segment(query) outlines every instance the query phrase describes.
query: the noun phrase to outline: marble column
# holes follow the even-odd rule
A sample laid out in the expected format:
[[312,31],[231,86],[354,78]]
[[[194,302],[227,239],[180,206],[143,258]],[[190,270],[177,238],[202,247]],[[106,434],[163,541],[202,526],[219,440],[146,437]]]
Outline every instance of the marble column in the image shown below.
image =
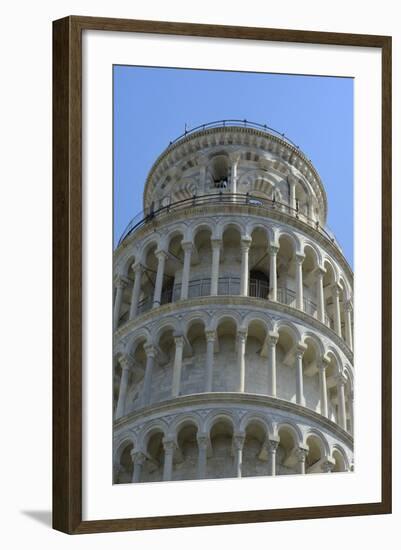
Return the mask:
[[130,309],[129,316],[129,320],[133,319],[137,315],[137,311],[139,302],[139,298],[141,289],[141,283],[143,268],[141,264],[136,264],[132,266],[132,268],[135,274],[135,277],[132,292]]
[[206,351],[206,365],[205,388],[205,392],[211,392],[213,388],[213,374],[214,352],[214,348],[216,333],[214,330],[207,330],[206,333],[207,348]]
[[222,239],[211,239],[212,251],[212,258],[211,281],[211,295],[213,296],[218,295],[219,266],[220,262],[220,255],[222,243]]
[[290,207],[292,210],[291,214],[295,215],[296,205],[296,190],[295,192],[296,183],[294,179],[290,178],[288,181],[290,189]]
[[330,362],[324,357],[323,357],[318,367],[319,371],[319,376],[320,398],[321,414],[326,417],[328,417],[328,399],[327,388],[326,369]]
[[131,452],[131,456],[133,464],[133,467],[132,482],[136,483],[140,482],[142,470],[142,468],[146,461],[146,456],[143,452],[139,451],[132,450]]
[[305,401],[303,387],[303,355],[307,347],[303,344],[298,344],[298,345],[295,351],[295,358],[296,380],[296,403],[300,405],[305,406]]
[[143,396],[142,405],[145,406],[149,405],[151,396],[151,392],[152,380],[156,351],[153,345],[149,344],[145,344],[144,348],[146,355],[146,363],[144,379],[143,388]]
[[232,159],[231,166],[231,190],[232,194],[236,194],[237,192],[237,173],[239,158],[238,156],[234,156]]
[[269,273],[269,287],[270,285],[269,294],[269,299],[272,301],[277,301],[277,255],[279,250],[279,246],[271,245],[269,249],[270,262]]
[[197,435],[198,453],[197,475],[197,479],[205,479],[207,474],[207,451],[209,443],[209,438],[207,434],[201,433]]
[[161,249],[156,252],[156,256],[158,260],[158,265],[155,285],[154,292],[153,304],[153,308],[159,307],[161,303],[161,299],[163,283],[164,276],[165,262],[167,258],[167,253]]
[[341,325],[340,306],[339,297],[340,293],[340,289],[337,284],[336,284],[332,286],[333,309],[334,317],[334,329],[337,334],[341,337]]
[[346,431],[346,418],[345,395],[345,386],[346,380],[344,376],[341,374],[337,376],[337,383],[338,403],[339,425]]
[[299,447],[297,451],[298,469],[298,473],[303,474],[303,476],[306,472],[306,459],[308,452],[308,450],[304,448],[300,447]]
[[303,275],[302,266],[305,256],[300,254],[296,254],[295,260],[296,264],[296,308],[303,311]]
[[243,447],[245,440],[245,434],[239,433],[241,434],[234,434],[233,437],[234,462],[234,473],[235,477],[241,478],[242,474],[242,457]]
[[188,291],[190,272],[191,258],[193,246],[192,242],[183,242],[182,247],[184,251],[184,260],[182,276],[181,289],[181,300],[184,300],[188,298]]
[[245,392],[245,354],[247,335],[246,331],[238,331],[237,336],[237,350],[238,372],[238,383],[237,392]]
[[172,478],[173,464],[174,452],[176,448],[176,442],[173,440],[163,438],[164,456],[163,479],[163,481],[170,481]]
[[241,241],[241,277],[240,296],[248,296],[249,268],[249,249],[251,245],[251,239],[246,239],[242,238]]
[[347,300],[344,305],[345,328],[345,339],[348,346],[351,350],[353,350],[353,346],[352,325],[352,304],[350,300]]
[[316,270],[316,274],[317,296],[317,314],[319,322],[325,323],[325,301],[324,297],[323,278],[326,271],[323,268],[319,267]]
[[180,392],[181,375],[182,367],[182,362],[184,342],[184,338],[182,335],[174,336],[175,346],[175,355],[173,371],[172,392],[172,397],[174,398],[179,396]]
[[279,335],[276,333],[269,332],[268,339],[268,389],[267,394],[273,397],[276,397],[277,390],[276,377],[276,345],[279,338]]
[[268,445],[268,449],[269,473],[272,477],[276,475],[276,453],[279,445],[279,441],[277,440],[269,440]]
[[120,382],[119,393],[116,411],[116,418],[124,417],[125,411],[125,406],[128,388],[128,384],[130,372],[133,364],[133,358],[129,355],[124,355],[119,358],[119,362],[121,366],[122,372]]
[[127,280],[123,277],[118,277],[116,284],[116,292],[114,304],[113,315],[113,327],[115,331],[118,327],[120,316],[123,297],[124,288],[125,288],[127,284]]

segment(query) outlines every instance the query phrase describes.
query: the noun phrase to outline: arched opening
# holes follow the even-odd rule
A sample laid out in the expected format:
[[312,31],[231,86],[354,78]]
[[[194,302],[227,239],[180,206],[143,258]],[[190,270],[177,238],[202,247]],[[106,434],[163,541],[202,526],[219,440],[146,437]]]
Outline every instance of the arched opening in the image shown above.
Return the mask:
[[134,447],[131,442],[127,442],[123,448],[119,452],[119,457],[118,462],[116,466],[115,477],[115,483],[121,484],[124,483],[131,483],[133,474],[133,464],[132,457],[131,453]]
[[296,401],[296,388],[295,359],[295,352],[296,342],[294,334],[292,330],[285,326],[281,326],[278,330],[279,337],[276,345],[277,383],[277,397],[294,402]]
[[229,160],[227,154],[218,154],[213,157],[210,162],[209,167],[209,171],[211,178],[211,187],[216,190],[223,190],[228,188],[229,184]]
[[306,443],[309,449],[306,458],[305,470],[307,474],[312,473],[322,473],[322,463],[324,456],[324,447],[322,442],[318,436],[314,435],[311,435],[307,437]]
[[214,359],[213,386],[214,391],[236,391],[238,374],[237,371],[237,349],[236,345],[237,329],[235,321],[230,318],[222,318],[219,322],[217,329],[216,348],[217,353],[215,354]]
[[173,480],[188,480],[197,478],[198,451],[197,436],[197,426],[191,422],[187,422],[182,425],[179,430],[177,436],[177,441],[178,449],[176,455],[176,459],[173,470]]
[[185,395],[204,392],[206,345],[205,327],[203,321],[197,320],[191,323],[187,331],[187,344],[188,350],[185,358],[183,362],[183,367],[181,381],[181,395]]
[[316,251],[311,246],[307,245],[304,249],[305,258],[302,264],[303,280],[303,296],[304,302],[303,307],[305,312],[314,317],[317,318],[317,313],[318,293],[316,271],[318,264],[318,259]]
[[129,383],[125,409],[125,413],[127,414],[141,407],[143,403],[143,383],[146,364],[146,353],[144,347],[147,341],[143,337],[136,345],[131,354],[133,358],[133,365],[131,369],[131,375]]
[[246,427],[244,444],[242,458],[242,477],[256,476],[263,475],[268,475],[268,453],[266,448],[267,440],[268,439],[265,427],[259,421],[251,421]]
[[220,263],[218,289],[218,295],[240,295],[240,289],[241,257],[241,234],[238,228],[230,225],[224,229],[222,244],[222,251],[220,255]]
[[182,246],[183,236],[180,232],[172,235],[169,242],[167,260],[166,258],[161,297],[161,305],[175,301],[180,299],[184,257],[184,252]]
[[232,423],[227,419],[223,418],[217,420],[213,425],[210,432],[210,438],[212,451],[212,455],[207,459],[207,478],[213,478],[217,479],[231,477],[235,477],[232,443],[233,437],[233,428]]
[[174,327],[168,326],[162,330],[156,343],[158,350],[155,360],[152,381],[151,393],[152,397],[152,402],[160,402],[170,399],[172,394],[172,386],[173,370],[175,354]]
[[247,393],[267,394],[268,386],[268,363],[267,331],[263,322],[258,320],[252,320],[248,326],[245,356],[245,388]]
[[334,330],[334,307],[333,288],[335,284],[335,273],[333,268],[330,262],[326,261],[324,263],[324,267],[326,271],[323,278],[324,299],[325,303],[325,309],[326,317],[325,322],[328,326]]
[[211,243],[212,231],[207,227],[201,227],[196,233],[194,239],[194,244],[192,256],[192,273],[189,284],[188,295],[189,298],[194,298],[204,296],[209,296],[211,293],[211,279],[212,249]]
[[304,352],[303,359],[304,388],[305,406],[313,410],[321,412],[320,392],[319,373],[319,365],[321,358],[321,354],[317,343],[312,337],[307,337],[304,341],[306,348]]
[[332,472],[346,472],[347,468],[345,458],[343,454],[343,453],[339,451],[341,450],[335,449],[332,454],[333,459],[335,463]]
[[279,250],[277,256],[277,283],[278,287],[277,296],[278,301],[284,304],[292,307],[296,306],[295,270],[295,243],[288,235],[282,235],[279,239]]
[[260,298],[267,299],[269,294],[269,273],[270,267],[269,265],[270,259],[268,251],[268,241],[266,231],[262,228],[257,228],[253,230],[251,237],[252,241],[249,253],[249,296]]
[[338,407],[339,405],[337,381],[338,376],[340,372],[340,367],[337,359],[335,355],[330,351],[328,354],[329,361],[328,365],[326,369],[326,380],[328,395],[328,418],[334,422],[339,423],[339,411]]
[[282,426],[278,428],[279,442],[276,454],[276,471],[277,475],[289,475],[298,473],[297,465],[298,461],[296,453],[297,447],[297,442],[294,431],[290,426]]
[[155,242],[149,245],[149,246],[144,256],[143,272],[141,280],[141,289],[137,312],[141,314],[151,309],[152,308],[156,278],[158,263],[156,255],[157,246]]
[[142,482],[148,482],[163,481],[163,476],[164,456],[163,437],[164,435],[162,431],[156,429],[149,434],[147,440],[146,451],[147,459],[142,468],[140,480]]

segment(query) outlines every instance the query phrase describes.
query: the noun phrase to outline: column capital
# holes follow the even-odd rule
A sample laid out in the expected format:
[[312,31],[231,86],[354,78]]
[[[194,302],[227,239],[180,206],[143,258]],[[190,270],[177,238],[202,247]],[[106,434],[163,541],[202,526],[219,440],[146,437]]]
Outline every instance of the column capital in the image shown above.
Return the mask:
[[303,262],[305,258],[305,254],[300,253],[296,253],[295,256],[295,260],[298,265],[302,265]]
[[167,454],[171,454],[176,450],[177,446],[177,444],[175,440],[173,439],[169,439],[163,438],[162,442],[163,444],[164,452]]
[[130,354],[125,354],[121,356],[118,360],[123,370],[130,370],[134,363],[133,358]]
[[273,439],[269,439],[267,443],[267,448],[269,452],[274,453],[276,452],[279,445],[279,439],[275,439],[271,438]]
[[205,330],[205,334],[207,342],[214,342],[216,338],[216,331],[213,329],[208,329],[210,330]]
[[145,454],[141,451],[140,451],[133,449],[130,453],[134,466],[139,465],[141,465],[142,466],[145,462],[147,458]]
[[296,451],[296,456],[298,460],[298,462],[303,463],[306,461],[306,458],[308,454],[309,449],[300,446]]
[[184,344],[184,336],[181,334],[174,334],[174,337],[175,345],[178,346],[182,347]]
[[336,379],[337,385],[342,386],[344,386],[346,384],[347,380],[346,376],[344,374],[340,373],[336,376]]
[[315,272],[317,276],[322,277],[326,274],[327,270],[323,267],[321,266],[317,266],[315,270]]
[[236,151],[229,154],[229,158],[232,164],[233,163],[238,163],[241,157],[241,154],[238,152]]
[[274,346],[277,344],[279,337],[279,333],[275,332],[268,332],[268,345],[273,346]]
[[122,275],[117,275],[115,279],[115,286],[118,288],[124,289],[129,283],[130,282],[128,278]]
[[143,268],[142,264],[140,263],[135,263],[131,265],[131,270],[136,274],[141,272]]
[[332,295],[333,294],[337,299],[340,295],[341,287],[336,283],[331,286]]
[[207,433],[198,433],[197,436],[197,443],[199,448],[203,449],[207,449],[210,441],[209,436]]
[[301,356],[302,357],[307,348],[307,346],[302,342],[298,342],[295,349],[295,352],[297,356]]
[[246,342],[247,336],[247,331],[245,330],[241,330],[241,329],[237,331],[237,340],[238,340],[242,343]]
[[168,252],[165,250],[162,249],[158,249],[155,251],[155,255],[159,261],[162,258],[167,259],[168,257]]
[[248,251],[252,243],[252,239],[249,237],[242,237],[241,240],[241,251],[244,252]]
[[183,241],[182,243],[181,241],[181,246],[184,251],[184,252],[191,251],[192,253],[193,247],[193,242],[191,241]]
[[344,303],[344,307],[345,311],[350,312],[352,312],[353,308],[353,306],[352,301],[348,299]]
[[327,473],[331,473],[335,466],[335,461],[330,457],[325,457],[325,461],[323,462],[321,466],[322,472]]
[[148,358],[157,356],[156,355],[156,349],[154,345],[150,343],[146,343],[144,346],[144,348],[146,355]]
[[329,366],[331,362],[330,358],[325,355],[324,354],[321,358],[321,360],[319,363],[319,368],[324,370]]
[[269,250],[270,255],[277,255],[277,254],[279,250],[279,245],[274,244],[270,244],[269,249]]
[[238,450],[242,450],[245,440],[245,433],[241,432],[237,433],[234,433],[233,436],[233,445],[234,449]]
[[211,240],[211,244],[212,248],[220,248],[222,245],[222,239],[220,238],[212,238]]

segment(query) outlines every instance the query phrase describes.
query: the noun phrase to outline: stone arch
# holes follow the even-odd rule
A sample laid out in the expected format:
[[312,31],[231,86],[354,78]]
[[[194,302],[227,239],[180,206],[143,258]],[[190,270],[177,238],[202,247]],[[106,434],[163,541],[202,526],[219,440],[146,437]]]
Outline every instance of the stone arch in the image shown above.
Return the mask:
[[145,327],[143,327],[134,332],[134,333],[131,337],[127,345],[126,349],[127,353],[134,354],[138,345],[144,341],[148,344],[153,344],[152,339],[149,330]]
[[119,438],[115,445],[115,447],[113,453],[113,457],[115,462],[119,463],[120,459],[121,459],[121,455],[123,452],[127,447],[132,445],[133,448],[137,448],[136,438],[135,438],[133,434],[124,434],[123,436]]
[[138,255],[138,260],[140,264],[146,265],[146,259],[149,252],[153,247],[156,250],[160,249],[161,241],[162,240],[160,235],[156,233],[152,233],[152,234],[144,238],[141,249]]
[[192,325],[196,323],[202,323],[206,331],[209,321],[209,317],[206,312],[202,311],[192,311],[187,314],[182,321],[183,325],[183,330],[185,334],[187,334]]
[[246,230],[245,223],[234,218],[223,218],[217,223],[216,228],[216,234],[218,239],[223,239],[224,235],[228,229],[233,229],[237,230],[240,236],[240,239],[246,236]]
[[246,432],[247,427],[252,423],[258,423],[263,429],[267,438],[270,439],[273,437],[273,428],[270,422],[265,416],[260,413],[254,411],[250,411],[244,415],[239,424],[239,432]]
[[220,324],[226,320],[230,320],[233,321],[236,327],[237,331],[241,325],[241,317],[239,313],[235,311],[225,310],[215,312],[212,318],[211,323],[211,328],[216,331]]
[[314,347],[314,348],[317,353],[319,359],[321,359],[325,354],[325,347],[322,341],[317,334],[314,333],[310,331],[305,331],[302,335],[302,340],[301,340],[306,346],[310,341]]
[[304,446],[308,447],[308,441],[310,437],[315,437],[319,443],[321,451],[322,457],[330,455],[330,448],[326,438],[322,432],[318,429],[313,427],[307,429],[304,435],[303,442]]
[[183,427],[187,425],[194,425],[196,428],[198,433],[202,432],[202,421],[200,416],[194,412],[188,412],[178,416],[172,423],[169,428],[170,434],[176,438]]
[[237,430],[237,420],[231,410],[225,409],[221,409],[216,411],[212,411],[206,418],[204,422],[204,433],[210,434],[212,429],[215,424],[221,421],[225,421],[230,424],[234,434]]
[[295,324],[290,321],[284,319],[280,319],[275,322],[274,327],[274,332],[279,333],[284,329],[288,331],[291,335],[293,337],[294,343],[295,343],[301,342],[301,334],[299,330],[296,326]]
[[195,219],[190,225],[188,229],[188,240],[194,242],[195,239],[198,233],[203,230],[210,231],[211,235],[211,238],[215,238],[216,228],[217,224],[215,219],[211,218],[203,218],[201,219]]
[[297,234],[289,229],[285,229],[281,227],[277,227],[276,239],[280,244],[280,240],[284,237],[288,238],[292,243],[293,247],[293,254],[297,254],[302,252],[302,249],[300,240]]
[[279,422],[276,427],[276,434],[280,439],[280,431],[285,430],[286,430],[291,433],[291,434],[293,438],[294,444],[297,448],[301,443],[303,439],[302,434],[302,433],[298,425],[287,421],[283,422]]
[[176,318],[172,317],[167,318],[163,319],[156,325],[155,329],[155,333],[154,344],[158,344],[162,335],[166,332],[171,330],[174,333],[172,334],[180,332],[181,326],[180,322]]
[[[348,457],[344,450],[339,444],[335,443],[331,449],[331,455],[335,463],[334,467],[332,471],[335,472],[350,471],[350,465]],[[339,465],[339,457],[342,462]]]
[[240,324],[240,330],[247,330],[249,326],[252,322],[258,322],[262,324],[266,332],[273,331],[273,323],[270,317],[262,313],[258,312],[249,312],[242,320]]
[[159,432],[165,437],[169,434],[168,425],[163,419],[159,418],[152,421],[148,424],[144,426],[139,434],[138,439],[138,447],[146,453],[148,443],[150,438],[155,434]]

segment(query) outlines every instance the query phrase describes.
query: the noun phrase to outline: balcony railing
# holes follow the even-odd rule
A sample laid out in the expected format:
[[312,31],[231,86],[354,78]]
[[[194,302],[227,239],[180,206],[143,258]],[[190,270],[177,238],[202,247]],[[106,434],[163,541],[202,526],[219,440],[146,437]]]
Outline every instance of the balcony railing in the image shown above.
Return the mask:
[[309,217],[297,208],[293,208],[285,203],[270,199],[257,197],[250,194],[238,194],[220,191],[219,193],[215,193],[197,196],[197,195],[163,206],[155,210],[150,210],[141,212],[130,221],[119,239],[118,246],[133,232],[151,222],[152,220],[159,219],[172,212],[177,212],[190,207],[210,205],[228,205],[232,204],[257,207],[263,210],[267,213],[274,211],[283,212],[302,221],[312,227],[340,248],[339,244],[328,227],[322,227],[319,222]]
[[[191,280],[188,287],[188,299],[210,296],[211,282],[210,278]],[[240,295],[240,278],[234,277],[220,277],[218,283],[218,295]],[[248,296],[269,300],[269,286],[267,282],[262,280],[251,278],[249,282]],[[295,292],[287,288],[278,287],[277,292],[277,302],[296,308],[296,296]],[[181,292],[181,285],[180,283],[163,291],[161,297],[161,305],[176,302],[180,300]],[[303,312],[317,319],[317,305],[313,302],[303,297]],[[138,314],[144,313],[152,308],[153,298],[151,295],[141,300],[138,306]],[[325,318],[325,324],[331,328],[331,322],[326,313]]]

